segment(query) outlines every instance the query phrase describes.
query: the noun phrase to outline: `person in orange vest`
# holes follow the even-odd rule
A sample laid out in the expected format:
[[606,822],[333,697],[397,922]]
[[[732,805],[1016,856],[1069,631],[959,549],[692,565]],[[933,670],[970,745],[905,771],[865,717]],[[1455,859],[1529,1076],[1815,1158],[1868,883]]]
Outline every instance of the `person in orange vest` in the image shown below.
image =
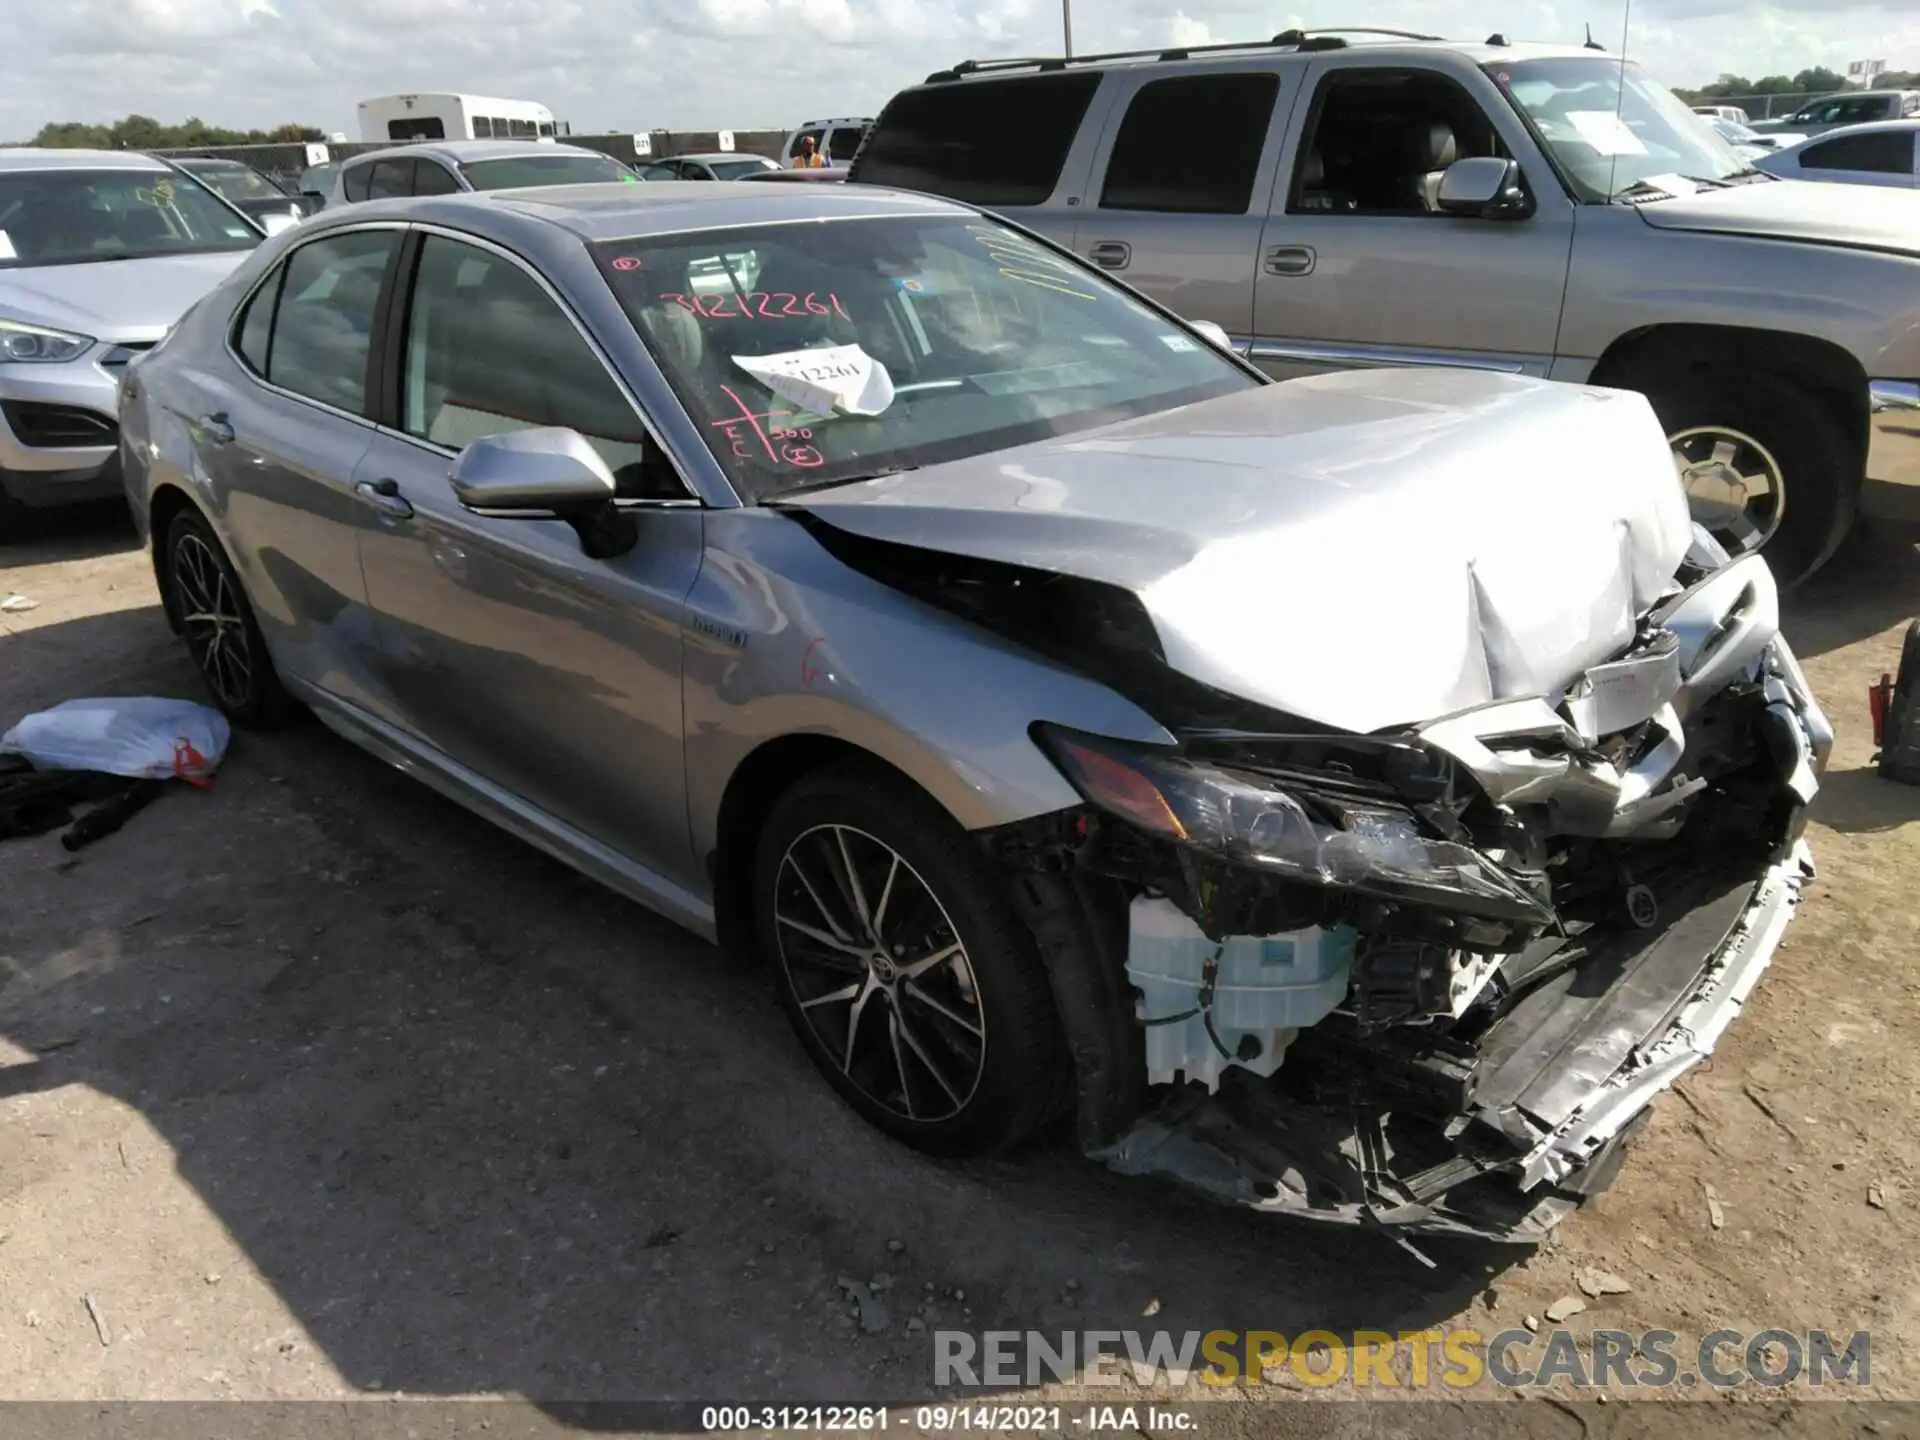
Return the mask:
[[825,158],[817,153],[815,137],[808,135],[801,138],[799,153],[794,157],[793,168],[824,168],[826,164]]

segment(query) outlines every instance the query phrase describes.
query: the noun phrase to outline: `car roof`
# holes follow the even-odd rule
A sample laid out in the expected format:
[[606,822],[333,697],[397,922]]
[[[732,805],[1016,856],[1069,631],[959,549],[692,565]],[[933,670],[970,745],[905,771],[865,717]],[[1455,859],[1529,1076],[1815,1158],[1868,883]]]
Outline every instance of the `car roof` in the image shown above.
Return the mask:
[[[1906,117],[1902,118],[1864,122],[1836,127],[1810,136],[1803,144],[1809,146],[1838,137],[1860,134],[1884,132],[1904,132],[1920,130],[1920,117]],[[1789,147],[1796,150],[1802,146]]]
[[97,169],[115,170],[164,171],[169,168],[161,161],[137,152],[74,149],[18,147],[0,149],[0,171],[63,170]]
[[319,217],[312,230],[328,228],[319,221],[337,212],[341,223],[362,223],[380,218],[436,220],[486,233],[494,227],[487,222],[504,215],[554,226],[589,242],[639,238],[784,222],[809,222],[907,215],[975,216],[978,212],[969,207],[928,195],[877,186],[836,185],[773,187],[746,181],[667,181],[638,184],[615,182],[475,192],[363,202]]
[[[689,160],[705,162],[714,161],[753,160],[765,160],[767,158],[750,152],[733,151],[729,152],[714,151],[716,152],[684,152],[663,156],[650,160],[643,159],[644,163],[661,163],[674,160]],[[774,162],[767,160],[769,164]]]
[[347,158],[341,164],[352,165],[397,156],[428,156],[463,163],[536,154],[599,155],[603,152],[551,141],[476,139],[472,140],[431,140],[395,145]]

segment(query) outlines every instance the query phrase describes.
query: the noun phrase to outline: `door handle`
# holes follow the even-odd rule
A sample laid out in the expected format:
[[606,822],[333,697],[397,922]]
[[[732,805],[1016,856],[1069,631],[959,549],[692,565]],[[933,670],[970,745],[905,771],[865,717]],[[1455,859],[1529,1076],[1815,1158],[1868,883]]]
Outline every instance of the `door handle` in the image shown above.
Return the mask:
[[236,437],[226,412],[217,412],[201,416],[195,423],[195,427],[212,443],[222,445],[232,443]]
[[355,493],[371,504],[384,515],[399,519],[411,518],[415,513],[411,504],[400,495],[397,482],[388,476],[375,481],[359,481],[354,484]]
[[1281,246],[1270,248],[1266,253],[1264,263],[1266,272],[1273,275],[1298,276],[1309,274],[1313,271],[1317,255],[1311,246]]
[[1103,268],[1114,269],[1124,269],[1130,261],[1130,246],[1123,242],[1107,241],[1093,244],[1088,251],[1089,257],[1095,264]]

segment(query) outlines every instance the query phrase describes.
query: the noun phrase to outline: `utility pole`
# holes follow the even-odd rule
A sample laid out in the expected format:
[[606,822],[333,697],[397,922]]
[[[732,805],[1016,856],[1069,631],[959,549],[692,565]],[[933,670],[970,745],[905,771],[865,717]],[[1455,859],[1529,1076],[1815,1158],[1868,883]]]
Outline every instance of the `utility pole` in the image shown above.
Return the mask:
[[1062,9],[1064,44],[1064,54],[1066,58],[1072,58],[1071,0],[1062,0]]

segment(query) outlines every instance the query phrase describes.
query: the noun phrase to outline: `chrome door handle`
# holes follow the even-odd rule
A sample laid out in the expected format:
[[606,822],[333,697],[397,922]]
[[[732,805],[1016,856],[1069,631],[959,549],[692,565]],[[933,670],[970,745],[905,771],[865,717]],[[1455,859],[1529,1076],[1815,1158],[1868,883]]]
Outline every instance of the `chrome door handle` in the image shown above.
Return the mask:
[[376,481],[359,481],[354,484],[356,494],[387,516],[400,519],[411,518],[414,514],[414,508],[399,493],[398,482],[385,477]]
[[1091,246],[1088,252],[1089,258],[1099,267],[1111,269],[1121,269],[1126,267],[1130,261],[1130,247],[1126,242],[1098,242]]
[[195,424],[195,428],[212,443],[224,445],[234,442],[235,433],[225,412],[217,412],[199,417]]
[[1316,253],[1311,246],[1281,246],[1270,248],[1266,253],[1264,263],[1266,272],[1273,275],[1296,276],[1310,274],[1315,267]]

